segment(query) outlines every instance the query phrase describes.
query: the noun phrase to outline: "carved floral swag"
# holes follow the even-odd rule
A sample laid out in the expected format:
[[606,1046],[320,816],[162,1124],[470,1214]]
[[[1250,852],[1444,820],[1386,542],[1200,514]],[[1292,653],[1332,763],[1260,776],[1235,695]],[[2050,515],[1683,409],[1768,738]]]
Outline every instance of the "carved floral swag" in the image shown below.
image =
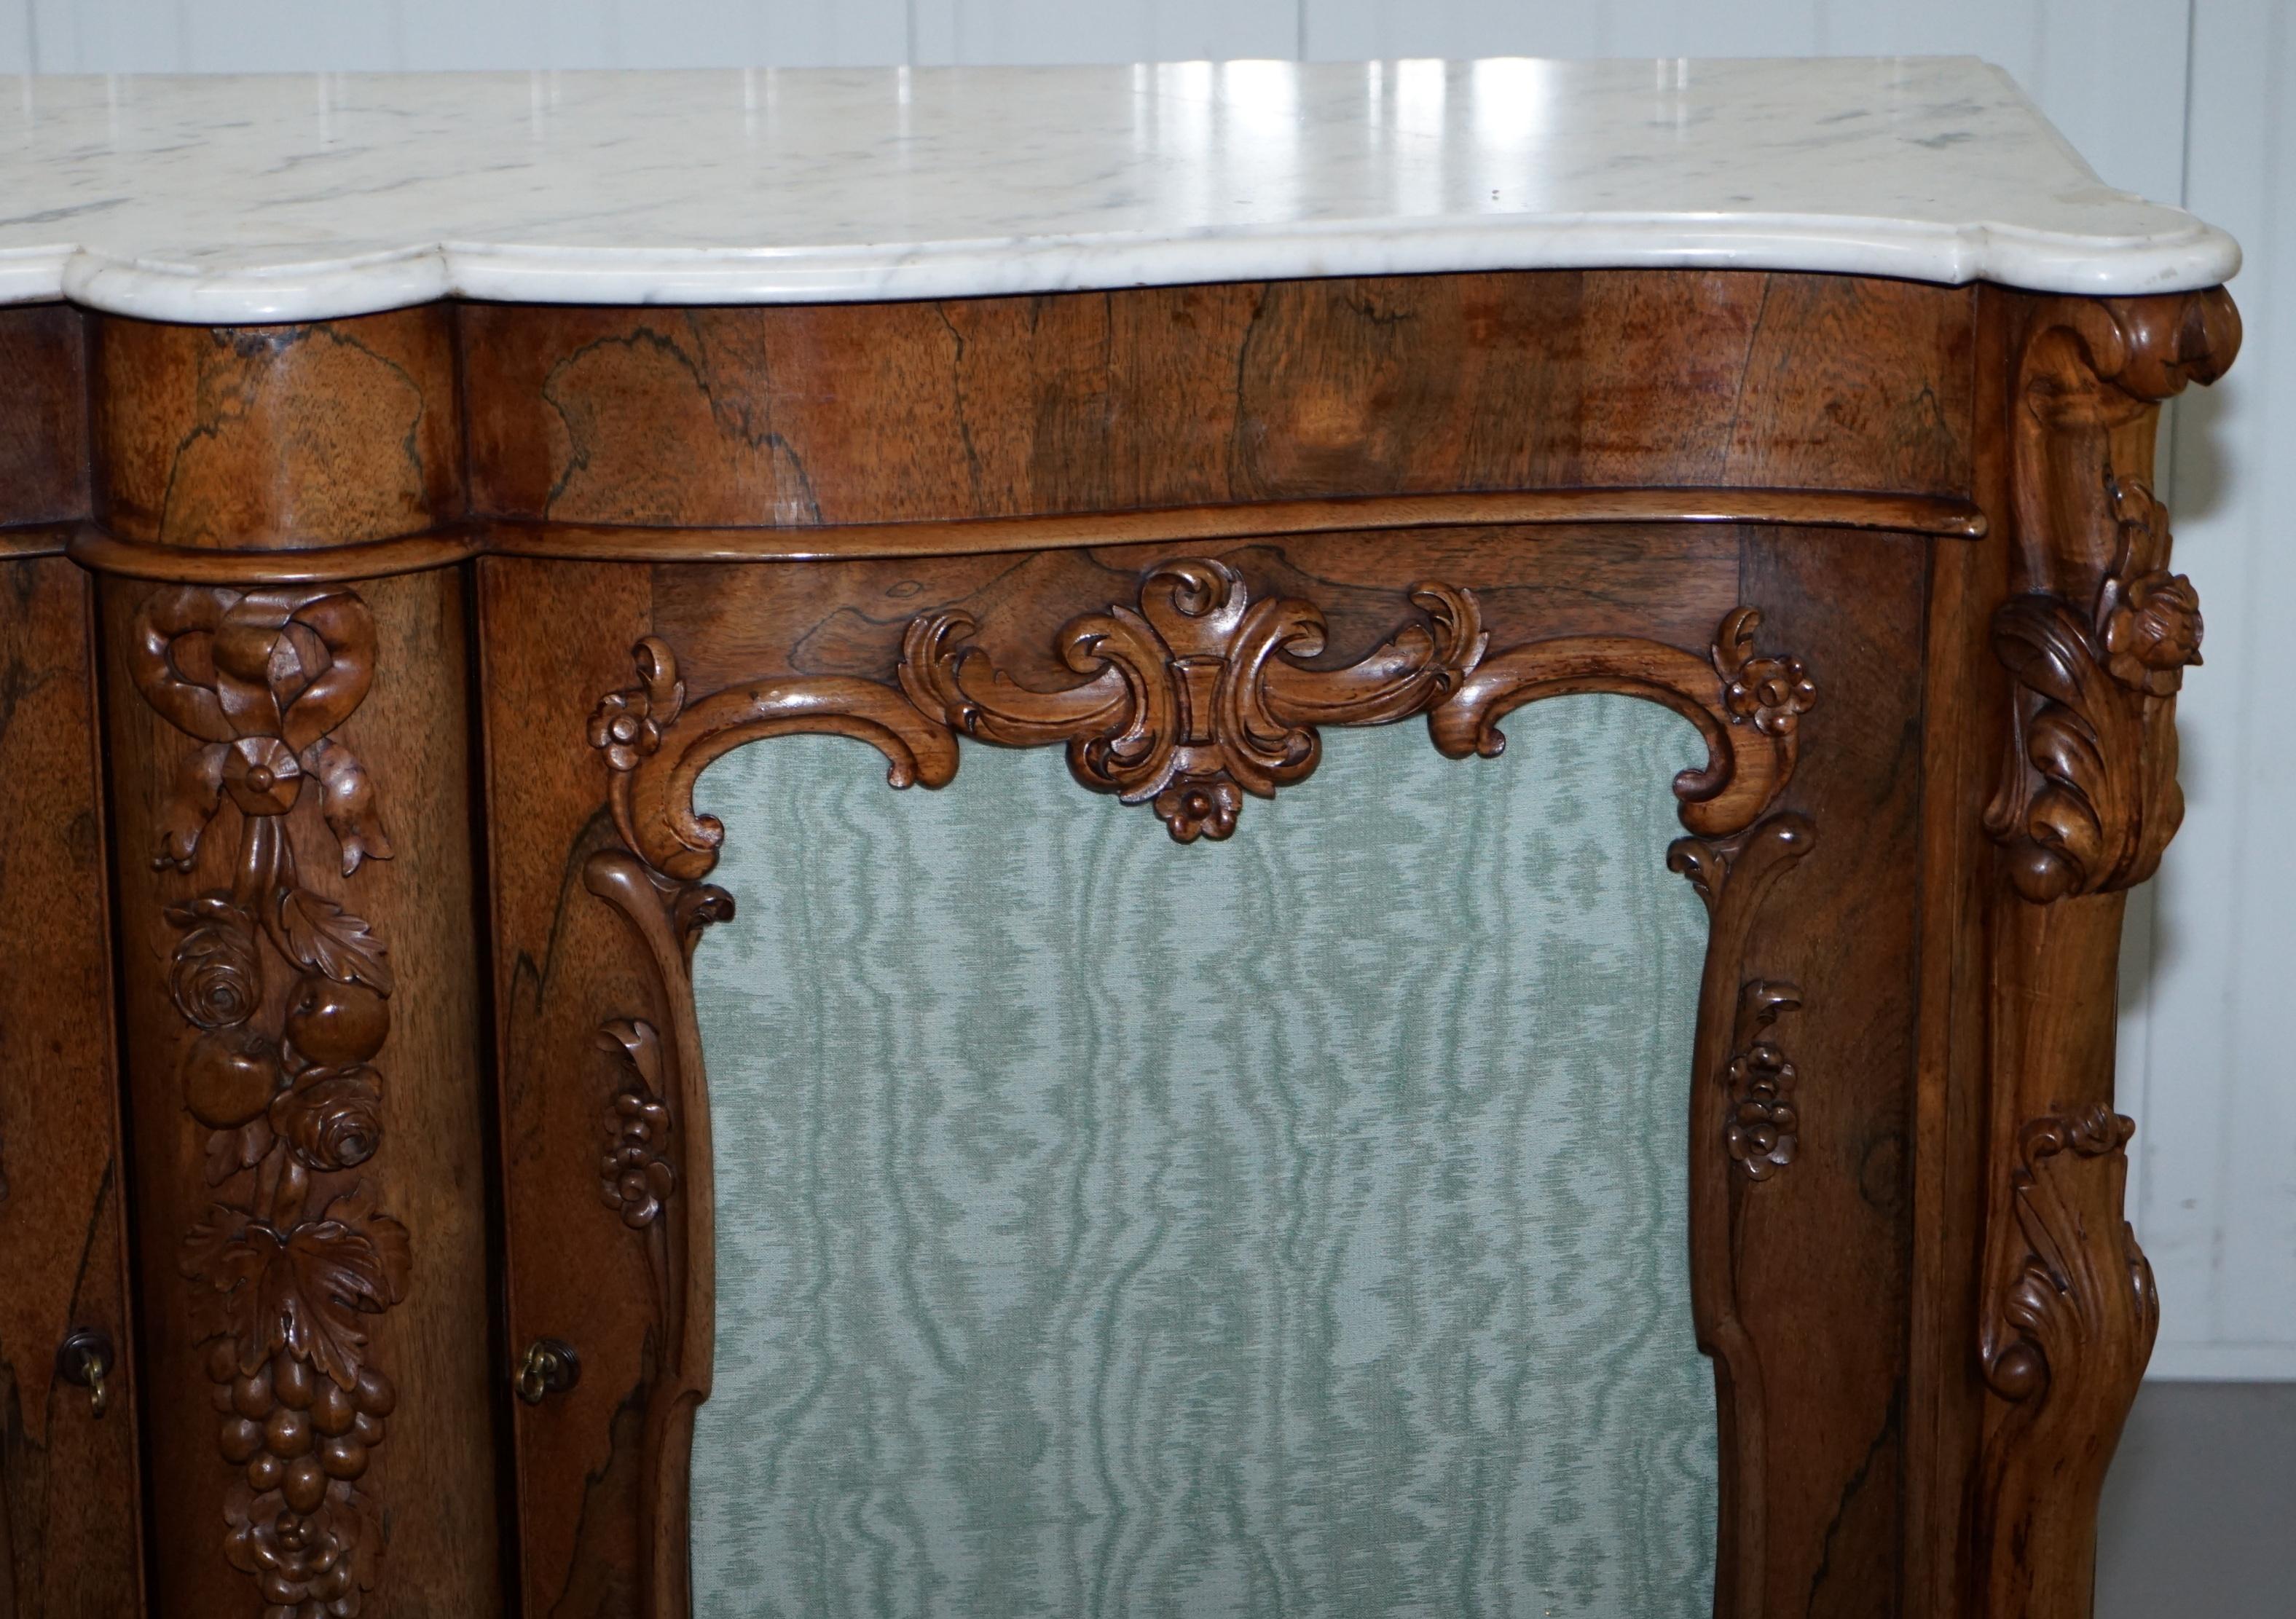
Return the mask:
[[[168,976],[175,1005],[196,1031],[178,1065],[186,1108],[208,1132],[206,1178],[219,1198],[185,1239],[179,1268],[194,1288],[226,1460],[242,1471],[226,1497],[226,1557],[259,1582],[265,1619],[323,1619],[356,1615],[374,1580],[383,1540],[371,1493],[358,1488],[397,1394],[367,1352],[373,1321],[406,1295],[410,1268],[409,1236],[360,1180],[339,1180],[373,1157],[381,1137],[381,1075],[372,1064],[387,1036],[392,978],[386,947],[367,923],[300,882],[288,822],[310,781],[350,878],[365,860],[390,855],[369,780],[355,754],[332,734],[364,699],[373,678],[375,634],[365,602],[343,587],[238,592],[189,586],[161,589],[142,609],[128,661],[134,683],[160,715],[202,744],[181,765],[153,864],[188,872],[226,799],[240,813],[240,843],[232,882],[170,907],[167,917],[181,932]],[[290,975],[276,989],[266,983],[266,946]]]

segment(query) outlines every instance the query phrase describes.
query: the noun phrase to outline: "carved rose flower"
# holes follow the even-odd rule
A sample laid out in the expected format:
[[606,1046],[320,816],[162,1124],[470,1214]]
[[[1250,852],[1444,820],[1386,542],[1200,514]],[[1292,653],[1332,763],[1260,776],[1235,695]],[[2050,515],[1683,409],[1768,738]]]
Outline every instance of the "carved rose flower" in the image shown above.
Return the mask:
[[2162,697],[2178,690],[2183,667],[2199,665],[2203,626],[2196,593],[2186,577],[2157,571],[2142,576],[2114,593],[2102,627],[2109,672],[2124,685]]
[[635,770],[641,758],[659,751],[661,731],[652,716],[646,693],[637,691],[613,691],[602,698],[589,719],[588,738],[591,747],[604,751],[610,767],[618,772]]
[[364,1064],[338,1067],[314,1067],[302,1073],[291,1089],[281,1092],[270,1104],[270,1121],[274,1130],[306,1165],[320,1171],[345,1170],[366,1161],[377,1150],[381,1132],[378,1073]]
[[175,950],[170,972],[170,991],[184,1018],[202,1028],[219,1028],[244,1023],[260,1006],[261,988],[253,918],[222,895],[208,895],[168,910],[168,920],[186,931]]
[[1183,777],[1153,797],[1152,807],[1177,841],[1188,844],[1201,836],[1216,841],[1225,839],[1234,831],[1242,801],[1242,791],[1234,782],[1223,775],[1210,777]]
[[1781,737],[1792,733],[1799,717],[1814,707],[1818,693],[1799,658],[1751,658],[1731,673],[1726,683],[1724,695],[1726,710],[1737,720],[1750,720],[1765,734]]
[[1763,1040],[1734,1058],[1726,1078],[1736,1102],[1725,1132],[1728,1151],[1753,1181],[1766,1180],[1792,1161],[1796,1142],[1797,1114],[1784,1095],[1795,1077],[1793,1067],[1775,1043]]

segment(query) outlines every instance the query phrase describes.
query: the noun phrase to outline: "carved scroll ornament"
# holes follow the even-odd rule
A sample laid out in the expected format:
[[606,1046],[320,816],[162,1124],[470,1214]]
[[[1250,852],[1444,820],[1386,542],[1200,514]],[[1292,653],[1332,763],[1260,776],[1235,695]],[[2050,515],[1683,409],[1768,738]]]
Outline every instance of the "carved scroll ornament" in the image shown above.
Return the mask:
[[2110,1026],[2122,911],[2117,893],[2152,875],[2181,816],[2173,706],[2185,667],[2198,663],[2203,626],[2192,585],[2170,570],[2168,517],[2149,487],[2161,401],[2222,373],[2239,347],[2239,317],[2218,288],[2143,298],[2045,298],[2026,306],[2012,411],[2013,593],[1994,617],[1994,647],[2013,677],[2005,766],[1985,824],[2005,851],[2003,891],[1988,919],[1992,1002],[1988,1219],[1975,1355],[1986,1386],[1967,1605],[1989,1619],[2077,1619],[2091,1610],[2096,1507],[2105,1471],[2158,1327],[2151,1275],[2123,1217],[2124,1146],[2131,1126],[2111,1111]]
[[1245,791],[1264,798],[1311,773],[1321,758],[1320,724],[1380,724],[1423,712],[1448,697],[1483,656],[1487,641],[1472,593],[1431,581],[1413,586],[1408,598],[1427,614],[1352,666],[1323,672],[1305,664],[1325,647],[1326,620],[1316,605],[1291,597],[1253,601],[1241,576],[1223,561],[1193,558],[1158,565],[1144,578],[1136,609],[1118,605],[1070,622],[1057,642],[1063,661],[1086,682],[1047,693],[1021,687],[989,666],[984,654],[964,643],[977,626],[963,613],[934,613],[914,619],[906,637],[898,678],[913,703],[965,734],[1016,747],[1064,742],[1076,780],[1129,804],[1148,803],[1177,842],[1230,836]]
[[2131,1121],[2100,1104],[2029,1120],[2017,1132],[2008,1196],[2013,1223],[1988,1271],[2003,1279],[1982,1302],[1980,1361],[1988,1385],[2010,1408],[1988,1438],[1981,1465],[1975,1578],[1984,1597],[1978,1611],[1999,1615],[2086,1612],[2095,1552],[2095,1518],[2103,1479],[2158,1332],[2159,1304],[2152,1271],[2121,1212]]
[[[397,1400],[394,1386],[368,1353],[373,1321],[405,1296],[411,1263],[407,1232],[351,1173],[380,1149],[381,1075],[373,1065],[388,1033],[392,977],[386,947],[367,923],[301,881],[285,825],[309,784],[339,846],[344,877],[391,852],[360,761],[333,733],[364,698],[373,675],[374,629],[364,601],[343,587],[252,592],[178,586],[154,593],[139,615],[127,661],[134,683],[157,712],[202,745],[183,763],[153,863],[189,871],[206,830],[226,800],[238,811],[240,841],[232,886],[196,895],[167,912],[180,932],[168,977],[176,1007],[195,1032],[179,1063],[186,1108],[208,1134],[207,1178],[219,1197],[185,1238],[178,1264],[202,1306],[223,1460],[239,1471],[226,1499],[226,1557],[257,1581],[266,1615],[353,1615],[374,1582],[384,1542],[378,1504],[360,1484]],[[267,983],[266,961],[284,970],[284,983]]]
[[1723,619],[1706,659],[1659,642],[1631,637],[1575,637],[1529,642],[1487,659],[1464,680],[1457,695],[1430,715],[1434,745],[1448,757],[1499,756],[1506,741],[1496,723],[1509,712],[1538,699],[1576,692],[1621,692],[1659,702],[1691,720],[1709,744],[1707,765],[1682,773],[1674,783],[1685,827],[1701,836],[1719,836],[1743,830],[1774,802],[1792,776],[1798,753],[1800,722],[1818,699],[1816,685],[1797,657],[1757,654],[1754,642],[1763,619],[1758,609],[1741,605]]

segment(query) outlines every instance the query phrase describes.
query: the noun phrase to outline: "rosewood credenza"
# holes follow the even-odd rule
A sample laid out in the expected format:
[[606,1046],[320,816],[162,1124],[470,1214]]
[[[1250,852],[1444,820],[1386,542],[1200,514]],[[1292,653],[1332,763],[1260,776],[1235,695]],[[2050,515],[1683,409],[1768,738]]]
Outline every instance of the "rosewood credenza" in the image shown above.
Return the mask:
[[[1719,1615],[2086,1616],[2099,1487],[2156,1329],[2151,1275],[2120,1212],[2129,1122],[2112,1109],[2114,986],[2124,890],[2150,876],[2179,818],[2173,707],[2202,630],[2152,479],[2161,405],[2230,364],[2240,340],[2222,235],[2097,184],[1998,74],[1970,61],[1688,64],[1507,63],[289,81],[34,81],[0,161],[21,204],[0,233],[0,1615],[223,1616],[975,1613],[952,1588],[886,1585],[865,1608],[801,1568],[758,1574],[771,1603],[700,1589],[688,1552],[695,1423],[718,1368],[726,1221],[693,964],[747,896],[714,883],[726,835],[705,768],[745,744],[810,732],[925,801],[994,748],[1064,748],[1063,795],[1186,845],[1188,882],[1264,895],[1292,875],[1244,863],[1260,822],[1318,792],[1365,725],[1416,727],[1464,792],[1543,699],[1622,693],[1695,730],[1663,859],[1704,908],[1694,1017],[1658,1142],[1685,1184],[1685,1327],[1710,1363],[1711,1532],[1690,1558]],[[1176,1598],[1111,1558],[1071,1612],[1428,1612],[1440,1560],[1351,1607],[1276,1564]],[[1110,949],[1137,895],[1095,891],[1069,953]],[[956,1402],[946,1422],[1025,1447],[1029,1421]],[[920,1043],[882,1082],[931,1084],[947,1054]],[[1434,1545],[1469,1504],[1414,1498]],[[990,829],[1027,860],[1028,801]],[[846,949],[833,915],[797,929],[823,953]],[[1483,947],[1436,918],[1432,954]],[[1054,1049],[1079,1076],[1114,1057]]]

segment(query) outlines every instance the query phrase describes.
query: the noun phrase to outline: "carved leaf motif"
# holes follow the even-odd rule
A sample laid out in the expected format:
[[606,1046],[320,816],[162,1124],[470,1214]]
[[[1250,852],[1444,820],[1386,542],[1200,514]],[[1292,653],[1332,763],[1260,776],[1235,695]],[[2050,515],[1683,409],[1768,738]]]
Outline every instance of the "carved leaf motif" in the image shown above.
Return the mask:
[[407,1233],[398,1220],[374,1213],[364,1184],[330,1205],[323,1215],[280,1233],[243,1209],[218,1205],[186,1238],[182,1262],[184,1275],[225,1296],[226,1320],[242,1372],[252,1375],[275,1351],[285,1349],[348,1391],[357,1385],[367,1339],[363,1317],[381,1312],[404,1296],[411,1261]]
[[[2098,1103],[2071,1116],[2052,1115],[2030,1121],[2020,1132],[2019,1165],[2013,1177],[2015,1219],[2028,1251],[2003,1295],[2002,1314],[2020,1336],[1996,1345],[1987,1358],[1988,1379],[1997,1392],[2012,1400],[2027,1400],[2059,1378],[2079,1376],[2108,1386],[2118,1378],[2133,1386],[2157,1335],[2159,1305],[2152,1268],[2119,1211],[2124,1149],[2135,1123]],[[2109,1159],[2110,1222],[2096,1222],[2063,1179],[2062,1163]]]
[[368,924],[328,899],[299,888],[284,890],[277,904],[277,918],[286,953],[304,967],[340,982],[364,983],[380,993],[389,994],[394,985],[385,944],[373,933]]
[[1990,833],[2013,846],[2013,875],[2021,892],[2036,901],[2126,885],[2149,875],[2182,815],[2182,799],[2173,779],[2172,736],[2159,739],[2164,773],[2147,773],[2148,728],[2169,724],[2165,703],[2156,714],[2146,705],[2160,700],[2114,680],[2087,620],[2062,598],[2037,592],[2011,599],[1997,614],[1994,635],[1997,656],[2030,696],[2017,712],[2011,765],[1986,821]]

